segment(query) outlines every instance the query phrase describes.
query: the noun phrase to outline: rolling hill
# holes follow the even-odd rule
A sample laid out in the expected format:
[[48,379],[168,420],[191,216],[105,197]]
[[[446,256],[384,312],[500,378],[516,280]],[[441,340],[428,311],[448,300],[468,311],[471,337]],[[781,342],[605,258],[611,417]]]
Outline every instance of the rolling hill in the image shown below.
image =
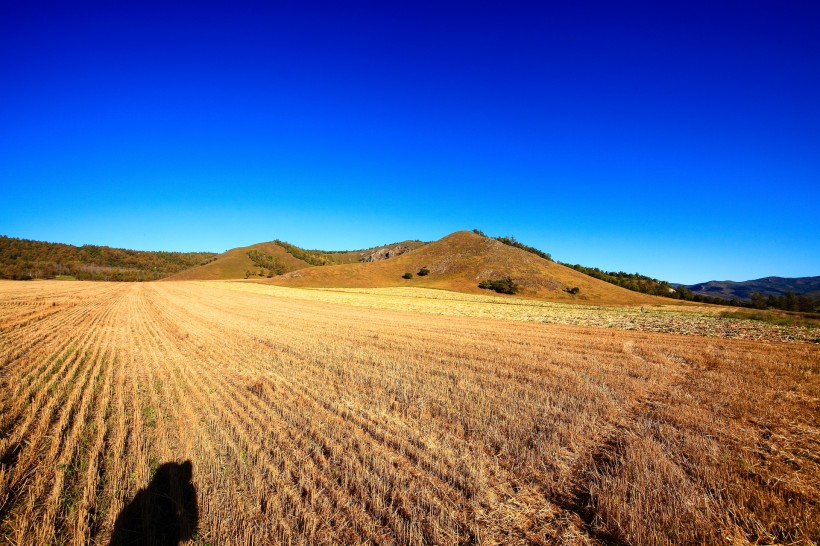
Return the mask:
[[[521,296],[582,303],[629,304],[671,304],[671,300],[630,291],[585,275],[572,269],[487,237],[467,231],[460,231],[390,259],[369,263],[355,263],[298,269],[260,282],[296,287],[377,287],[410,286],[436,288],[468,293],[495,294],[478,288],[479,281],[510,276],[519,283]],[[425,267],[431,272],[426,276],[418,276],[416,272]],[[566,290],[575,287],[580,289],[578,294],[572,295]],[[401,277],[406,272],[414,273],[410,280]]]
[[278,240],[232,249],[215,257],[212,261],[188,269],[170,277],[165,280],[216,280],[239,279],[250,277],[257,278],[271,275],[271,265],[278,267],[280,272],[286,273],[312,267],[318,263],[329,264],[321,267],[330,267],[334,265],[356,263],[363,261],[374,262],[390,258],[423,246],[422,241],[406,241],[369,249],[349,251],[330,252],[317,250],[305,250],[282,241]]
[[265,242],[243,247],[234,248],[216,256],[212,261],[190,268],[164,280],[207,280],[238,279],[245,278],[248,271],[256,275],[265,270],[251,259],[249,252],[256,251],[274,257],[279,260],[286,272],[311,266],[310,264],[291,255],[285,249],[273,242]]

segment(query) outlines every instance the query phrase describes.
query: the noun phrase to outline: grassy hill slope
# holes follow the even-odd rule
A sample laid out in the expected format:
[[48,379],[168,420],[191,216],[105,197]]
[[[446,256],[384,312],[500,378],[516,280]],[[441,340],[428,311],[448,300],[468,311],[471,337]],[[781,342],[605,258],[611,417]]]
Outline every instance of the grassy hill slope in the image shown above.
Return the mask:
[[400,242],[368,249],[350,251],[326,252],[326,254],[334,264],[339,264],[358,263],[362,261],[377,261],[390,258],[405,252],[419,248],[427,244],[418,240],[408,240]]
[[[412,286],[444,289],[461,292],[481,294],[496,294],[477,287],[481,280],[501,278],[508,275],[521,285],[519,295],[559,301],[574,301],[580,303],[641,304],[659,303],[669,305],[669,300],[630,291],[593,278],[525,251],[468,231],[460,231],[391,259],[372,263],[357,263],[301,269],[263,282],[294,287],[373,287]],[[422,268],[429,268],[430,274],[421,278],[416,274]],[[569,294],[566,289],[578,287],[581,291],[575,295]],[[405,272],[413,273],[413,278],[408,280],[401,278]]]
[[287,252],[280,246],[272,242],[265,242],[243,247],[234,248],[218,256],[211,262],[193,267],[170,277],[165,280],[209,280],[240,279],[245,278],[247,270],[257,277],[260,271],[267,272],[250,258],[248,252],[255,250],[277,258],[287,271],[292,271],[312,266],[306,262],[296,258]]
[[273,241],[295,257],[312,265],[334,265],[363,262],[376,261],[393,257],[417,248],[426,244],[417,240],[410,240],[361,250],[341,251],[329,251],[305,249],[277,239]]
[[166,280],[215,280],[242,279],[246,277],[246,273],[250,270],[252,278],[265,277],[269,270],[255,262],[248,254],[252,251],[257,251],[273,258],[288,272],[299,270],[314,266],[308,261],[338,265],[343,264],[358,263],[364,258],[383,260],[396,254],[421,247],[424,243],[417,241],[408,241],[362,250],[332,252],[316,250],[306,250],[284,242],[273,241],[232,249],[218,256],[213,261],[190,268],[171,277]]

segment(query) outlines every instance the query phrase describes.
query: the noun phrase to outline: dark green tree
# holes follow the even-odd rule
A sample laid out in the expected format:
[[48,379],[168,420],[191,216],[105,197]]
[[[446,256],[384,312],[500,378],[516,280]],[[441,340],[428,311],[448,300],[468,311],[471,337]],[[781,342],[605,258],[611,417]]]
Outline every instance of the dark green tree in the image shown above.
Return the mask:
[[752,307],[759,309],[766,309],[766,299],[764,295],[760,293],[756,292],[751,295],[751,303]]
[[784,309],[791,311],[798,311],[799,307],[798,300],[796,294],[792,291],[788,291],[785,297],[784,304]]

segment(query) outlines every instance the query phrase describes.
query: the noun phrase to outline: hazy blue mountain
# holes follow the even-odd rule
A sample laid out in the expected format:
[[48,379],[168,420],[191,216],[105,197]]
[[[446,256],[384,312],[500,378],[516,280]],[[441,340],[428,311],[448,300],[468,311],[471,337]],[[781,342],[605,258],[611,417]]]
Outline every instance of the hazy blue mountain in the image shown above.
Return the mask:
[[752,294],[756,292],[766,295],[782,296],[790,291],[798,295],[804,294],[815,298],[820,297],[820,276],[793,278],[772,277],[757,279],[740,282],[732,281],[712,281],[690,285],[685,285],[688,289],[697,294],[719,297],[727,299],[736,298],[743,300],[750,300]]

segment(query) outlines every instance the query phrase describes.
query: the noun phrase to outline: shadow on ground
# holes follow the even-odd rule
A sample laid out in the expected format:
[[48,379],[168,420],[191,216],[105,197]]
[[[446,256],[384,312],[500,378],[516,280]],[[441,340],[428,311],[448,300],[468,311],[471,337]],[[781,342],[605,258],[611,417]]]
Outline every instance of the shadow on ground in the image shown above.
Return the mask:
[[186,461],[182,463],[165,463],[158,468],[147,487],[140,490],[118,515],[109,546],[176,546],[182,541],[192,538],[198,525],[198,508],[195,488],[192,482],[192,461]]

